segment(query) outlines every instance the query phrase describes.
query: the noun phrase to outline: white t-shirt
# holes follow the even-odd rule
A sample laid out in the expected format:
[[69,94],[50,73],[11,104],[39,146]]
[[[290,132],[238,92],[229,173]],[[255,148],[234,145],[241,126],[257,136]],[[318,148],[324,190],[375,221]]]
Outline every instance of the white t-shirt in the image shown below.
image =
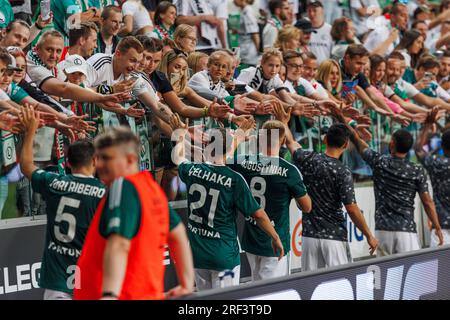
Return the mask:
[[[308,97],[316,93],[316,91],[313,87],[310,82],[305,79],[301,77],[298,81],[298,84],[296,85],[301,85],[304,87],[305,91],[305,95]],[[287,80],[284,82],[284,86],[292,93],[296,93],[293,82],[289,80]]]
[[322,27],[315,29],[318,33],[311,33],[311,38],[309,44],[310,50],[316,55],[319,65],[323,61],[330,58],[333,42],[330,32],[331,32],[331,27],[328,23],[324,23]]
[[255,45],[252,39],[252,34],[259,33],[259,28],[256,16],[255,16],[251,7],[248,4],[241,12],[241,20],[239,36],[239,44],[241,49],[240,54],[241,60],[243,63],[257,65],[259,57],[258,50]]
[[[113,65],[113,61],[114,55],[107,55],[102,53],[98,53],[91,57],[87,61],[88,65],[91,66],[88,70],[88,76],[86,80],[90,87],[95,87],[102,84],[111,85],[121,81],[125,80],[125,76],[122,74],[116,79],[114,79]],[[156,94],[150,81],[144,75],[140,73],[135,72],[130,75],[138,78],[132,90],[132,95],[136,96],[136,97],[148,91],[156,100]]]
[[[384,22],[382,25],[378,25],[375,29],[370,32],[364,44],[364,45],[368,51],[372,51],[378,47],[382,43],[387,40],[391,31],[390,21],[384,18]],[[388,48],[385,55],[389,55],[399,43],[401,39],[397,38]]]
[[27,73],[32,82],[39,88],[40,88],[44,81],[48,79],[57,77],[58,73],[59,73],[57,67],[53,68],[54,69],[49,69],[41,63],[39,58],[36,53],[31,50],[27,54],[26,58],[27,66]]
[[[213,15],[219,18],[226,20],[228,19],[228,12],[227,1],[219,0],[177,0],[173,3],[177,6],[177,12],[178,16],[188,16],[209,15]],[[198,36],[197,34],[198,41],[196,49],[198,50],[214,48],[217,48],[221,46],[217,33],[217,28],[212,26],[205,22],[202,22],[198,31]]]
[[438,86],[436,90],[437,97],[438,97],[443,100],[447,102],[449,102],[450,98],[450,94],[444,89],[439,85]]
[[317,92],[323,99],[327,99],[328,97],[328,92],[323,86],[323,85],[315,80],[313,80],[313,84],[316,86],[314,87]]
[[264,28],[263,31],[262,37],[263,43],[263,47],[265,48],[269,48],[273,47],[274,44],[278,35],[278,29],[273,25],[269,23],[267,23]]
[[144,27],[149,26],[153,26],[150,16],[148,12],[145,7],[137,2],[133,1],[126,1],[122,6],[122,12],[123,16],[133,16],[133,35],[139,30]]
[[0,101],[6,101],[10,100],[10,98],[1,88],[0,90]]
[[252,67],[242,70],[237,79],[237,80],[247,84],[253,89],[262,93],[267,94],[275,90],[277,92],[283,89],[286,89],[284,85],[278,74],[273,78],[268,80],[264,78],[262,73],[262,69],[259,65],[258,67]]
[[410,83],[406,81],[401,78],[402,79],[397,80],[396,84],[397,82],[398,89],[405,92],[409,99],[411,99],[415,96],[421,92]]
[[379,0],[350,0],[351,16],[352,21],[353,19],[355,29],[357,34],[359,35],[363,34],[368,31],[367,21],[369,17],[362,17],[358,15],[357,10],[364,7],[373,7],[380,8],[378,1]]
[[214,84],[209,74],[208,70],[204,70],[194,74],[190,79],[188,83],[188,86],[201,95],[202,90],[207,90],[212,92],[219,98],[223,98],[231,95],[226,91],[224,83],[220,80],[218,83]]
[[[88,75],[86,78],[86,84],[90,87],[95,87],[99,85],[112,85],[118,82],[125,80],[125,76],[122,74],[116,79],[114,79],[113,64],[114,55],[107,55],[102,53],[98,53],[91,57],[87,60],[88,68]],[[137,97],[145,93],[149,93],[155,101],[159,100],[151,82],[143,73],[134,72],[130,75],[137,78],[131,92],[132,96]],[[117,116],[113,113],[103,110],[104,118],[104,123],[108,126],[116,125],[118,123]],[[134,123],[134,119],[130,118],[130,124]]]

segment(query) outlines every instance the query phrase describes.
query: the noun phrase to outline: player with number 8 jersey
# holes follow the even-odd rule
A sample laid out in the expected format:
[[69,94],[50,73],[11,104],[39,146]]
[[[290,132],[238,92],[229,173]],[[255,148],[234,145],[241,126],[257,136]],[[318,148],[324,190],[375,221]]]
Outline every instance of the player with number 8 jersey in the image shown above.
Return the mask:
[[282,122],[275,120],[270,120],[265,123],[260,131],[260,145],[266,142],[261,154],[253,155],[240,155],[235,157],[235,161],[229,167],[243,175],[250,186],[251,191],[254,197],[265,210],[281,239],[286,255],[280,260],[274,255],[269,237],[258,227],[253,219],[246,219],[242,240],[242,248],[246,253],[252,272],[252,280],[259,280],[289,275],[289,261],[290,242],[289,211],[290,201],[294,198],[304,214],[311,210],[311,200],[304,185],[300,171],[293,165],[279,157],[280,148],[286,140],[284,126]]
[[94,145],[88,141],[78,141],[69,146],[68,153],[68,160],[72,170],[72,174],[66,175],[61,175],[45,171],[38,168],[33,164],[33,139],[39,123],[39,116],[30,108],[26,108],[21,119],[22,124],[26,129],[20,161],[22,173],[31,181],[33,191],[41,194],[46,203],[47,223],[47,228],[44,251],[40,273],[39,286],[46,289],[44,293],[44,299],[53,300],[71,299],[73,290],[77,285],[78,273],[76,265],[91,221],[99,202],[106,192],[105,186],[93,176],[95,172],[94,159]]

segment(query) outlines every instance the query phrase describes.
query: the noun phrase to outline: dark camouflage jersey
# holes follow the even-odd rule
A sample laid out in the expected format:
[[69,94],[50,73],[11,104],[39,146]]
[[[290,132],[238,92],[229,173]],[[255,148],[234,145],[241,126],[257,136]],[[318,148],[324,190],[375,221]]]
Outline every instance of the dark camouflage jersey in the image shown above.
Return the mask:
[[303,236],[317,238],[343,241],[347,241],[347,227],[342,205],[356,204],[352,175],[351,171],[343,164],[339,160],[320,153],[306,151],[299,149],[293,155],[294,164],[300,169],[303,176],[304,183],[312,200],[312,212],[302,215],[303,225]]
[[414,221],[414,203],[416,192],[421,193],[428,192],[428,188],[425,171],[420,165],[415,164],[404,158],[400,158],[390,155],[383,155],[370,149],[366,149],[363,153],[362,157],[373,170],[374,189],[376,206],[375,217],[375,230],[391,231],[416,232],[416,225]]
[[434,155],[428,155],[420,159],[422,164],[426,168],[431,180],[433,191],[433,198],[441,227],[444,229],[450,229],[450,158],[444,156]]

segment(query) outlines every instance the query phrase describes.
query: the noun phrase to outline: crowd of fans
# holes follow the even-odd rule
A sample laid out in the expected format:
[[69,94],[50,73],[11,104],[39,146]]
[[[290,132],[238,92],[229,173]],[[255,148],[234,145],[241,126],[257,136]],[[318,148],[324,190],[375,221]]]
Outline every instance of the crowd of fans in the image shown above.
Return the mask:
[[[368,145],[381,153],[388,153],[390,136],[401,127],[416,137],[421,128],[429,129],[432,138],[421,145],[427,152],[443,153],[440,143],[440,133],[446,131],[450,106],[450,8],[450,1],[401,0],[391,1],[364,0],[334,1],[265,0],[85,1],[51,1],[51,18],[43,21],[35,1],[0,1],[0,126],[1,130],[0,217],[12,182],[16,182],[16,203],[20,217],[46,213],[46,208],[39,193],[34,192],[20,168],[23,126],[20,120],[24,105],[40,112],[40,125],[33,143],[34,164],[40,169],[62,173],[70,171],[65,156],[68,145],[77,140],[92,140],[109,127],[128,126],[139,138],[141,145],[139,164],[141,170],[149,170],[164,190],[169,201],[181,199],[186,188],[179,176],[178,163],[172,156],[175,143],[172,139],[178,116],[187,121],[192,139],[206,140],[208,136],[200,134],[212,128],[238,129],[254,118],[257,131],[282,114],[280,106],[291,115],[287,126],[293,135],[291,143],[297,143],[308,151],[325,151],[324,137],[333,125],[340,122],[350,125]],[[339,156],[354,174],[371,175],[371,158],[355,145]],[[289,161],[294,157],[281,145],[281,156]],[[376,243],[369,231],[365,230],[371,249],[376,248]]]

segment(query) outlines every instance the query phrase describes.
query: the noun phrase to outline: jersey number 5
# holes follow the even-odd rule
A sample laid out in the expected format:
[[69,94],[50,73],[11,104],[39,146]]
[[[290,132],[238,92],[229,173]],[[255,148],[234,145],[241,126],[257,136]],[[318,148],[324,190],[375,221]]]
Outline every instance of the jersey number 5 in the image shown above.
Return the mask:
[[[73,240],[75,236],[76,226],[76,219],[74,215],[66,212],[64,212],[66,206],[71,208],[78,209],[80,205],[80,201],[78,200],[67,197],[61,197],[57,210],[55,220],[54,233],[57,240],[65,243],[69,243]],[[61,233],[60,223],[64,221],[68,224],[67,234]]]
[[[189,195],[193,195],[196,192],[200,193],[200,200],[190,203],[190,212],[189,219],[201,224],[203,223],[203,218],[193,213],[194,210],[202,208],[205,204],[208,193],[206,189],[203,185],[198,184],[194,183],[189,189]],[[208,217],[208,226],[212,228],[214,227],[214,218],[218,200],[220,194],[219,190],[214,189],[210,189],[209,194],[212,198],[211,204],[209,210]]]

